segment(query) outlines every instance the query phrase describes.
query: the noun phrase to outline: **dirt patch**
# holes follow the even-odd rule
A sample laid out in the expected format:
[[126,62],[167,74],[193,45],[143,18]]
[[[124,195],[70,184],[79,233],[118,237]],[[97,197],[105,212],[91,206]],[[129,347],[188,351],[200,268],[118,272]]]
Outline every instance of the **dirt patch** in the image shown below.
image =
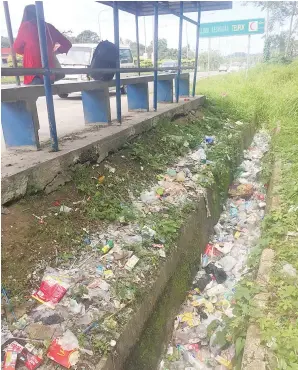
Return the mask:
[[[59,207],[54,205],[58,201],[64,204],[72,204],[73,201],[79,200],[79,195],[73,184],[66,186],[60,190],[45,197],[37,196],[28,197],[9,207],[10,214],[2,216],[2,284],[9,287],[12,295],[26,294],[27,289],[32,285],[32,274],[38,266],[42,267],[45,263],[49,263],[59,256],[71,249],[73,241],[80,236],[76,231],[75,224],[80,224],[84,218],[81,212],[73,212],[71,216],[64,215],[54,216],[59,211]],[[48,216],[42,219],[36,217]],[[65,234],[63,237],[63,228]]]
[[[46,196],[41,194],[26,197],[8,208],[10,213],[2,216],[2,284],[9,289],[11,296],[25,297],[31,290],[39,284],[40,274],[48,264],[54,266],[75,258],[76,253],[81,253],[84,246],[84,229],[90,232],[104,228],[105,220],[98,219],[90,214],[89,197],[94,194],[93,188],[98,184],[98,179],[101,175],[105,175],[105,183],[110,188],[109,194],[114,187],[120,198],[124,201],[129,199],[128,187],[130,184],[130,191],[137,191],[149,181],[155,177],[141,170],[142,164],[128,158],[131,149],[126,148],[112,155],[101,164],[88,164],[78,166],[75,181],[69,183],[58,190]],[[61,205],[73,208],[70,213],[59,213]],[[111,173],[109,169],[105,168],[106,165],[115,169],[115,173]],[[103,190],[103,186],[99,186],[99,190]],[[119,187],[119,182],[124,185]],[[104,211],[99,209],[97,213]],[[110,218],[113,220],[113,213]]]

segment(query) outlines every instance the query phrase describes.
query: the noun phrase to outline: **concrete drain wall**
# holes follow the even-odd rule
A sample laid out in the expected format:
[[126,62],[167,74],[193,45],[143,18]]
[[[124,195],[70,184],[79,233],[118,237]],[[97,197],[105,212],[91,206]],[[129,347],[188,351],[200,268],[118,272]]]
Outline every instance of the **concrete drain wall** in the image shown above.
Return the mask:
[[[110,354],[108,358],[104,359],[98,364],[97,369],[106,370],[152,370],[156,368],[161,354],[163,345],[169,341],[173,322],[179,308],[185,298],[185,292],[189,287],[199,265],[201,253],[207,242],[210,234],[219,217],[221,211],[218,188],[206,192],[210,214],[209,218],[204,196],[198,200],[196,209],[189,217],[182,228],[176,249],[171,254],[160,271],[152,288],[145,296],[121,334],[114,352]],[[251,143],[256,127],[252,124],[243,128],[239,142],[240,154]],[[226,185],[227,190],[233,175],[230,171],[230,178]],[[241,157],[237,158],[239,165]]]

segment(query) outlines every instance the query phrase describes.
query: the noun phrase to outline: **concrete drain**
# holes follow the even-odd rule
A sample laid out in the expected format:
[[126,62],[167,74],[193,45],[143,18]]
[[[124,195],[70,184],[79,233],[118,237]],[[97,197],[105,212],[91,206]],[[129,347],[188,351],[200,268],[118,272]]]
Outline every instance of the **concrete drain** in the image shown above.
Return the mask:
[[201,370],[214,369],[219,370],[232,369],[232,360],[235,355],[235,346],[228,344],[224,337],[224,316],[233,317],[233,297],[237,283],[248,271],[246,264],[251,249],[256,245],[260,235],[261,222],[264,216],[266,203],[266,190],[258,178],[261,168],[261,159],[268,150],[270,137],[266,132],[259,132],[255,136],[249,149],[244,152],[244,160],[239,168],[240,174],[229,188],[229,198],[224,206],[224,210],[214,228],[214,233],[206,247],[205,253],[202,257],[202,266],[197,273],[191,289],[176,318],[171,342],[169,343],[166,353],[159,366],[159,370],[188,370],[197,369]]

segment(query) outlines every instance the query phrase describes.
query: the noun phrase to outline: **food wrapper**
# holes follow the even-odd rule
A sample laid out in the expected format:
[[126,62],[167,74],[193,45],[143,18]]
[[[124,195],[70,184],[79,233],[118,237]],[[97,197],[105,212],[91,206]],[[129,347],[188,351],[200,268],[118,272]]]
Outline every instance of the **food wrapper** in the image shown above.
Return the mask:
[[16,352],[17,354],[21,353],[24,347],[24,346],[20,344],[16,341],[12,341],[12,342],[8,344],[8,345],[5,349],[6,353],[8,351]]
[[31,353],[27,348],[23,348],[23,349],[19,356],[19,360],[23,363],[24,363],[25,367],[30,370],[34,370],[38,368],[41,364],[43,360],[37,356]]
[[8,348],[5,355],[3,367],[3,370],[14,370],[16,369],[16,365],[18,353],[16,352],[15,352],[9,348]]
[[254,191],[254,188],[252,184],[236,184],[234,183],[230,186],[229,191],[229,195],[232,197],[236,197],[247,198],[251,197]]
[[202,257],[202,266],[205,267],[211,262],[217,259],[217,257],[221,256],[223,254],[218,250],[217,250],[215,246],[211,244],[207,244],[205,250],[205,251]]
[[199,344],[195,343],[193,344],[186,344],[185,346],[188,351],[194,352],[198,352],[199,350]]
[[215,358],[217,362],[224,366],[229,370],[232,370],[233,368],[231,361],[228,360],[221,356],[216,356],[216,358]]
[[213,257],[217,257],[222,255],[220,251],[217,250],[215,246],[211,244],[207,244],[204,254],[204,255],[208,255],[207,256],[212,258]]
[[134,255],[130,257],[125,265],[125,269],[129,271],[130,271],[134,268],[137,263],[138,263],[139,259],[136,255]]
[[17,358],[18,354],[22,351],[24,347],[17,342],[16,341],[12,341],[5,349],[5,355],[4,359],[3,370],[15,370],[16,368]]
[[75,365],[78,359],[79,353],[78,349],[77,348],[75,349],[67,350],[62,347],[58,339],[55,339],[51,344],[48,351],[47,356],[54,361],[59,364],[69,369],[72,365]]
[[57,303],[62,299],[70,285],[70,277],[63,272],[60,272],[53,269],[48,269],[45,274],[43,278],[40,286],[38,290],[33,292],[32,297],[51,308],[54,309]]
[[48,357],[57,363],[67,368],[69,368],[77,363],[79,358],[79,344],[77,339],[75,335],[69,330],[67,330],[62,337],[57,338],[53,340],[49,348],[47,355]]
[[234,235],[235,240],[236,239],[240,239],[239,238],[241,235],[242,234],[238,231],[236,231]]

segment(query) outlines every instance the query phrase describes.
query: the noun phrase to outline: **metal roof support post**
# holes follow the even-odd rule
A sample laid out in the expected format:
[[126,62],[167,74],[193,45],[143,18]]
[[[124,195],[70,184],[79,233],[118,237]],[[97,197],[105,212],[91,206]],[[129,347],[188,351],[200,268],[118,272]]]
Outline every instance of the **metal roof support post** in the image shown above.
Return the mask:
[[41,53],[42,65],[45,70],[44,77],[44,85],[47,107],[52,148],[53,151],[58,151],[58,139],[57,135],[55,115],[51,83],[47,47],[46,32],[46,28],[42,1],[35,1],[39,39],[40,49]]
[[193,98],[195,96],[196,82],[197,77],[198,61],[199,43],[200,26],[201,12],[201,5],[199,1],[198,4],[198,18],[196,32],[196,39],[195,58],[195,64],[193,82],[193,87],[192,94]]
[[176,103],[180,102],[179,101],[179,87],[180,83],[181,65],[182,46],[182,42],[183,24],[183,1],[180,1],[180,13],[179,32],[179,36],[178,55],[178,67],[176,81]]
[[[140,55],[139,38],[139,33],[138,16],[138,10],[136,10],[135,20],[136,28],[136,35],[137,51],[137,67],[140,68]],[[138,73],[140,77],[141,73],[140,70]]]
[[156,0],[154,3],[154,102],[153,100],[154,111],[157,111],[157,86],[158,70],[157,72],[158,64],[158,3]]
[[[118,2],[114,1],[113,5],[114,25],[114,42],[117,48],[118,52],[118,58],[116,62],[116,68],[119,69],[120,67],[120,58],[119,27],[119,17]],[[120,72],[116,72],[116,96],[117,116],[117,120],[121,125],[121,95],[120,76]]]
[[[7,30],[10,46],[12,58],[13,67],[17,68],[17,61],[15,52],[13,48],[13,42],[14,44],[12,29],[10,15],[8,3],[8,1],[3,1],[4,10],[6,23]],[[20,80],[19,76],[15,76],[17,86],[18,85],[20,85]]]

